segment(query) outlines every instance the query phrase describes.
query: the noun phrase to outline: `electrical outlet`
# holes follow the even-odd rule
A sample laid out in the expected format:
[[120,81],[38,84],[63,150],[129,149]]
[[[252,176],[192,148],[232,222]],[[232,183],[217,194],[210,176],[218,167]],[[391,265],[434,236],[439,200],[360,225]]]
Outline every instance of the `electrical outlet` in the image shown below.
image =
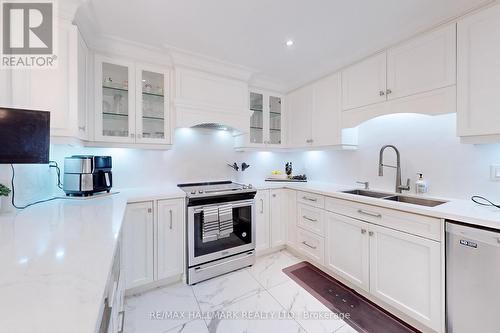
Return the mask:
[[500,181],[500,165],[490,165],[490,180],[493,181]]

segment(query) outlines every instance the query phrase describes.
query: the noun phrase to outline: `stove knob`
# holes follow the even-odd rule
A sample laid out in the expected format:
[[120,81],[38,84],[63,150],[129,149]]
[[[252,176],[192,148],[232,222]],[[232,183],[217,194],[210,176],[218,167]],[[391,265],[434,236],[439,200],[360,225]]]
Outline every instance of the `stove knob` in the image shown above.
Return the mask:
[[249,184],[248,187],[250,189],[254,188],[253,187],[252,184]]
[[203,190],[199,190],[198,193],[201,194],[203,193]]
[[193,196],[194,195],[196,194],[196,191],[194,190],[190,192]]
[[248,186],[244,185],[243,184],[242,188],[245,189],[250,188]]

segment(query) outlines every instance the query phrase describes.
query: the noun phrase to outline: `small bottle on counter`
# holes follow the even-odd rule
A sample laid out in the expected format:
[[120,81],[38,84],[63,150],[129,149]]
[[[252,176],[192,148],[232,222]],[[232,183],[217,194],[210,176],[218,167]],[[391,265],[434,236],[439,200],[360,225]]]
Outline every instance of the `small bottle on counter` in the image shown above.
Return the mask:
[[424,180],[423,175],[422,173],[417,173],[418,177],[418,178],[415,183],[415,188],[416,194],[424,194],[428,192],[428,186],[426,180]]

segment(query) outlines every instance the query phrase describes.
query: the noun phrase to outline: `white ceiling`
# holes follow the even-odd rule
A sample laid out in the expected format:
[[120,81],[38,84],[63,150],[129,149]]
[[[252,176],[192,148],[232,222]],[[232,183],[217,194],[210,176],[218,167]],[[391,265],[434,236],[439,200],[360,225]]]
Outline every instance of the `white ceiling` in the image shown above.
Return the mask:
[[[181,49],[254,69],[262,77],[271,78],[282,83],[290,89],[322,76],[400,40],[461,14],[486,1],[482,0],[209,0],[89,0],[89,6],[96,32],[150,45],[162,47],[168,45]],[[288,49],[283,45],[288,37],[295,41],[294,47]]]

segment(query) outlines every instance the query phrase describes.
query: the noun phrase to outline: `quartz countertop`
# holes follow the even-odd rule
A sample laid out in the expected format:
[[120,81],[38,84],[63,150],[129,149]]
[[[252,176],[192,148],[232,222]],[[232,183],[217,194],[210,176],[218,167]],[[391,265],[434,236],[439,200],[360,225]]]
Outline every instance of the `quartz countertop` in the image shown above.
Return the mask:
[[12,333],[80,333],[91,333],[96,331],[104,301],[104,294],[119,236],[127,201],[122,194],[113,195],[82,200],[56,200],[33,206],[21,211],[0,215],[0,331]]
[[[473,225],[492,228],[500,230],[500,209],[494,207],[482,206],[475,203],[470,200],[463,200],[443,197],[423,196],[417,196],[419,197],[446,201],[446,203],[433,207],[429,207],[374,198],[351,194],[343,193],[340,191],[356,189],[356,186],[350,186],[319,182],[298,183],[268,182],[260,182],[253,185],[258,189],[263,189],[284,188],[315,193],[326,196],[389,208],[412,213],[445,219],[466,223]],[[386,190],[380,190],[383,192],[391,193]],[[374,191],[380,191],[377,189],[370,189]]]
[[[104,293],[123,220],[127,202],[183,198],[186,194],[174,185],[162,185],[154,188],[142,188],[120,189],[119,193],[86,199],[73,200],[61,199],[34,206],[22,211],[0,215],[0,264],[2,268],[0,276],[0,331],[15,333],[35,332],[40,333],[93,333],[99,321],[104,299]],[[479,206],[470,201],[445,198],[434,198],[448,202],[435,207],[427,207],[342,193],[356,187],[319,182],[298,183],[262,182],[253,184],[256,189],[274,189],[285,188],[302,191],[434,217],[453,220],[500,230],[500,208]]]

